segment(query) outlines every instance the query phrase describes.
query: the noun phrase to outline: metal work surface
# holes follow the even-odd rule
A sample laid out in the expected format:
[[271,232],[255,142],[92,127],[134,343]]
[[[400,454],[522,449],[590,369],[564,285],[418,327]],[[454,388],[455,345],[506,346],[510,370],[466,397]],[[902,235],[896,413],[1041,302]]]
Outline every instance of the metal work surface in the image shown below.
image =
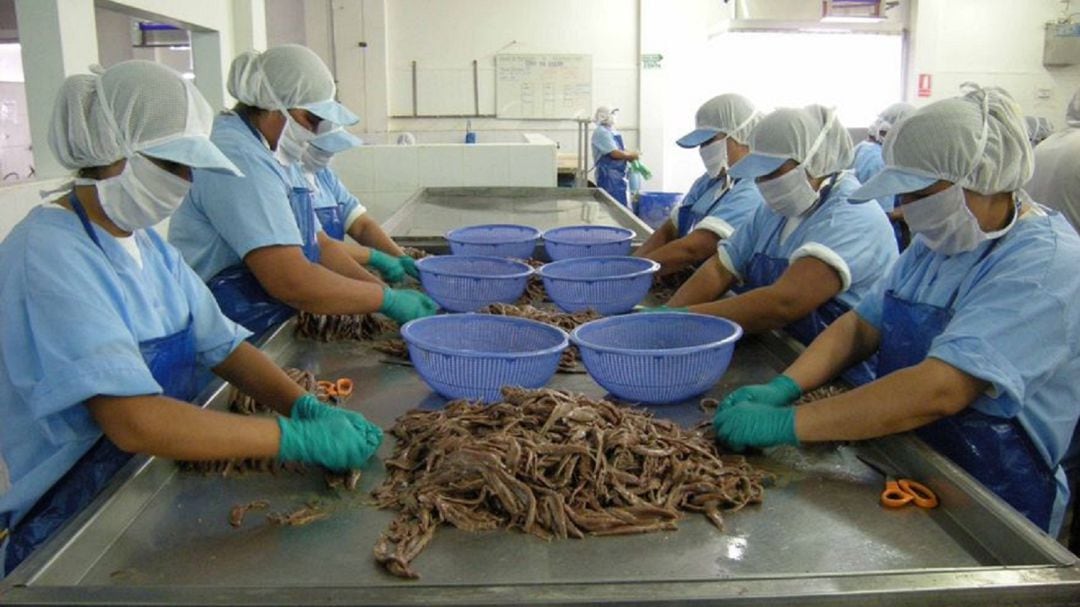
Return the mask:
[[[336,493],[326,488],[321,473],[221,477],[179,472],[172,461],[137,458],[89,509],[0,585],[0,604],[294,604],[645,603],[723,602],[733,604],[807,599],[830,604],[971,604],[997,602],[1066,604],[1080,595],[1080,571],[1074,557],[943,459],[909,436],[860,445],[934,488],[943,500],[938,510],[884,509],[877,502],[883,479],[855,459],[855,448],[832,444],[799,449],[782,447],[750,458],[777,476],[761,504],[727,516],[723,533],[696,514],[679,523],[679,531],[633,536],[545,542],[512,530],[472,534],[445,527],[413,563],[422,579],[411,582],[390,576],[374,563],[374,542],[394,514],[371,507],[369,493],[384,477],[381,461],[371,462],[356,493]],[[386,363],[366,345],[354,343],[325,344],[294,338],[290,321],[263,346],[279,364],[309,369],[321,378],[351,377],[357,386],[346,404],[385,428],[408,409],[441,407],[443,399],[431,393],[411,367]],[[730,372],[710,395],[719,397],[736,385],[766,380],[793,355],[788,345],[771,336],[740,341]],[[316,498],[332,513],[329,519],[294,528],[267,525],[263,512],[252,512],[239,530],[227,523],[231,506],[256,499],[269,499],[271,511],[286,510]],[[695,401],[651,410],[688,426],[706,418]],[[549,385],[601,397],[603,391],[586,375],[558,374]],[[207,392],[211,408],[225,408],[225,392]],[[392,452],[390,436],[379,452],[380,460]]]
[[392,237],[416,239],[441,237],[449,230],[468,225],[498,223],[513,223],[527,225],[543,230],[561,226],[587,224],[618,226],[633,230],[638,234],[634,241],[643,241],[651,230],[628,209],[618,203],[602,190],[594,188],[520,187],[474,188],[457,187],[453,188],[427,188],[420,190],[404,203],[401,208],[382,224],[384,228]]

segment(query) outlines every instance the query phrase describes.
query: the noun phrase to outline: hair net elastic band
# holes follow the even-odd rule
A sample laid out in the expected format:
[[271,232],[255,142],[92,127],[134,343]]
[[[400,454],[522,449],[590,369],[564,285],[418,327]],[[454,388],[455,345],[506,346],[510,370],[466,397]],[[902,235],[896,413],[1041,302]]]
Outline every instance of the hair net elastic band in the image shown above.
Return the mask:
[[817,152],[825,140],[828,132],[836,120],[836,110],[828,110],[828,118],[807,153],[800,165],[807,165]]

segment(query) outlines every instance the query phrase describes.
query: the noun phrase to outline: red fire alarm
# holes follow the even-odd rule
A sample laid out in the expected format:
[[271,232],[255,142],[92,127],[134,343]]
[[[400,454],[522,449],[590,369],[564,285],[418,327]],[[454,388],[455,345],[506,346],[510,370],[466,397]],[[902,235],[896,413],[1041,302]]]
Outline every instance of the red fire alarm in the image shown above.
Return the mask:
[[932,81],[931,74],[925,73],[920,73],[918,77],[917,96],[921,98],[931,97],[932,89]]

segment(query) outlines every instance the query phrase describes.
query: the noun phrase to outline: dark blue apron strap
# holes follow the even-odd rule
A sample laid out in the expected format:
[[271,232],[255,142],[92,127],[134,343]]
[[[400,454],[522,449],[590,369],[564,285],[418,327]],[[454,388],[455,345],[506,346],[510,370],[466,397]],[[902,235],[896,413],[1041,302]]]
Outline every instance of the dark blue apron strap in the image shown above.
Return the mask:
[[89,219],[84,207],[78,199],[73,189],[68,198],[69,203],[83,225],[85,231],[91,239],[103,253],[106,253]]

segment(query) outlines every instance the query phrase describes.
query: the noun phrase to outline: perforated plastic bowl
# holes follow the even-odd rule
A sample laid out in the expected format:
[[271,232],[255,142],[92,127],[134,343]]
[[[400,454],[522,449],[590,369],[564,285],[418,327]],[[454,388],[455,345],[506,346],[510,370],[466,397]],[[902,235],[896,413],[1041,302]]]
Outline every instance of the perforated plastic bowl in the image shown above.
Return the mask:
[[584,365],[592,378],[616,397],[628,401],[655,404],[678,402],[705,392],[717,383],[727,370],[736,344],[744,332],[739,325],[726,319],[698,314],[656,313],[626,315],[600,319],[584,324],[572,332],[571,341],[579,347]]
[[546,290],[551,299],[564,311],[575,312],[591,308],[604,315],[617,314],[629,311],[646,296],[652,283],[652,278],[661,266],[654,261],[642,258],[628,257],[587,257],[562,260],[546,264],[537,271],[542,278]]
[[529,226],[510,224],[485,224],[458,228],[447,232],[445,236],[450,244],[451,252],[455,255],[480,255],[524,259],[531,258],[541,235],[540,230]]
[[635,232],[625,228],[609,226],[580,225],[555,228],[545,231],[543,237],[546,252],[551,260],[555,261],[572,258],[606,256],[625,256],[629,254]]
[[448,399],[465,398],[496,402],[500,399],[500,387],[507,386],[538,388],[544,386],[555,373],[562,352],[568,345],[568,335],[558,328],[534,321],[513,317],[470,313],[433,316],[407,322],[401,329],[402,338],[407,342],[412,363],[426,383],[435,391]]
[[529,276],[533,273],[533,269],[525,263],[499,257],[455,255],[425,257],[416,263],[424,290],[444,309],[454,312],[476,311],[485,306],[496,302],[512,303],[520,297],[526,288]]

